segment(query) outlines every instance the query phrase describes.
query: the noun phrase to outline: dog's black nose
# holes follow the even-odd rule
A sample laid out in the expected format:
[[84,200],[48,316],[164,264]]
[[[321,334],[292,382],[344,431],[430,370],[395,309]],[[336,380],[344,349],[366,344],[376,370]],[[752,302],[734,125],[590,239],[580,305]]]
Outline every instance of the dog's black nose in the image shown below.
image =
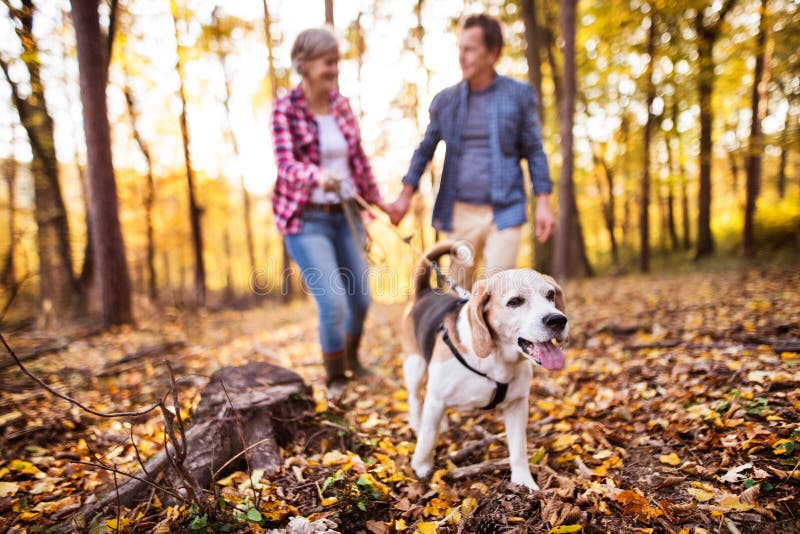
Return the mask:
[[544,316],[542,320],[545,325],[554,331],[558,331],[563,330],[567,323],[567,318],[563,314],[557,313],[552,313]]

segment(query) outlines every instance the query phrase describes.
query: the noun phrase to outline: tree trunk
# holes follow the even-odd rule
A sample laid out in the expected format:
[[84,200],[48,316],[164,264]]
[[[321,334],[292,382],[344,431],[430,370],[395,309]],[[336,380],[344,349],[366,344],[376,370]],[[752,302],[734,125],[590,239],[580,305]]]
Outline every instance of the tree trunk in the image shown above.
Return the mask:
[[[237,139],[232,127],[230,107],[231,85],[226,65],[226,57],[227,53],[224,48],[217,7],[212,12],[217,49],[217,53],[223,75],[225,91],[225,96],[223,103],[227,125],[226,135],[229,139],[237,162],[241,162],[240,153]],[[244,220],[246,246],[251,273],[256,271],[253,231],[251,217],[251,200],[250,195],[245,186],[244,175],[239,164],[239,179],[242,196],[243,211],[242,215]]]
[[226,306],[229,306],[233,304],[235,300],[235,291],[233,279],[233,270],[232,253],[230,241],[230,231],[227,225],[225,226],[223,237],[223,245],[225,254],[226,283],[223,297],[223,301]]
[[[73,154],[76,172],[80,186],[85,218],[85,242],[81,267],[77,280],[79,291],[79,304],[78,308],[82,311],[89,311],[91,301],[100,301],[97,292],[97,288],[94,283],[94,249],[92,233],[87,179],[78,143],[73,143]],[[83,133],[77,120],[71,120],[72,134],[74,139],[79,139]],[[61,59],[65,64],[71,60],[71,51],[65,44],[62,49]],[[65,69],[61,80],[65,87],[73,83],[69,70]],[[70,20],[71,16],[69,12],[62,10],[62,26],[67,27],[71,24]],[[72,108],[72,102],[67,101],[68,108]]]
[[646,73],[646,99],[647,119],[644,127],[643,138],[643,167],[640,188],[639,239],[639,250],[638,267],[640,272],[650,272],[650,231],[649,226],[650,186],[650,149],[654,119],[652,108],[655,97],[655,84],[653,77],[655,54],[655,47],[657,34],[656,29],[656,18],[654,14],[650,19],[650,26],[647,43],[648,65]]
[[194,257],[194,295],[195,305],[199,307],[205,307],[206,291],[206,280],[203,249],[203,239],[201,221],[201,210],[196,199],[195,178],[191,160],[190,147],[190,139],[187,121],[187,107],[181,55],[182,49],[180,45],[177,18],[177,3],[173,0],[171,10],[175,35],[177,56],[176,69],[179,79],[179,93],[181,104],[180,123],[186,170],[190,223],[191,227]]
[[560,115],[561,147],[563,163],[561,171],[559,193],[559,224],[554,247],[554,275],[562,279],[590,274],[575,197],[573,174],[574,163],[573,158],[573,125],[576,90],[576,73],[575,66],[576,0],[561,0],[560,5],[560,27],[564,44],[563,49],[564,64],[562,101],[559,107]]
[[739,175],[740,171],[738,163],[736,157],[736,150],[728,150],[728,157],[731,176],[731,192],[736,200],[739,201]]
[[[779,161],[779,167],[776,180],[776,187],[779,199],[783,199],[785,197],[787,185],[787,176],[786,169],[791,156],[793,141],[800,140],[800,136],[795,135],[800,129],[800,113],[791,113],[798,99],[797,95],[793,97],[788,96],[789,91],[783,87],[783,95],[787,95],[788,106],[787,119],[786,126],[781,134],[781,153]],[[794,137],[791,132],[795,132]]]
[[146,184],[143,202],[145,217],[147,241],[146,260],[148,276],[148,295],[150,302],[155,303],[158,299],[158,287],[155,266],[155,249],[153,219],[153,211],[155,200],[155,185],[152,161],[149,148],[138,129],[138,114],[130,86],[126,81],[123,91],[131,124],[132,133],[135,141],[145,159],[147,168],[146,175]]
[[[605,201],[601,201],[603,218],[609,238],[612,264],[616,272],[619,267],[619,258],[618,245],[616,240],[615,231],[616,224],[615,219],[615,210],[616,212],[614,190],[615,184],[614,175],[614,171],[605,158],[605,154],[600,154],[597,152],[598,148],[593,145],[592,150],[593,161],[596,169],[601,169],[606,179],[605,189],[607,193]],[[597,180],[599,191],[603,189],[599,177]]]
[[334,19],[333,4],[333,0],[324,0],[325,12],[325,23],[330,26],[334,28]]
[[692,246],[691,237],[691,227],[689,209],[688,183],[685,165],[685,156],[681,134],[677,131],[678,109],[677,100],[673,102],[672,111],[672,116],[677,147],[677,164],[678,180],[680,187],[681,218],[682,238],[682,246],[684,250],[690,250]]
[[710,227],[712,194],[711,189],[712,131],[714,114],[711,104],[715,75],[714,70],[713,49],[725,16],[737,0],[724,0],[714,23],[705,23],[705,8],[699,8],[694,20],[699,60],[698,75],[698,98],[700,110],[700,132],[698,214],[698,225],[695,258],[699,259],[714,253],[714,242]]
[[[528,70],[528,79],[538,96],[538,106],[537,110],[541,127],[544,131],[544,110],[542,88],[542,51],[544,47],[542,36],[543,31],[538,22],[537,13],[538,5],[535,0],[517,0],[525,28],[526,46],[526,59]],[[531,232],[531,250],[533,254],[531,265],[541,272],[548,272],[552,271],[553,247],[553,240],[549,240],[545,243],[540,243],[535,236],[535,232]],[[529,218],[533,221],[535,217],[535,203],[531,202]]]
[[9,243],[7,257],[0,278],[2,284],[8,295],[14,295],[17,289],[17,277],[15,259],[16,227],[15,223],[16,211],[16,187],[17,165],[15,150],[14,150],[16,139],[15,128],[12,123],[11,132],[10,148],[11,152],[6,162],[3,172],[8,194],[8,221]]
[[73,271],[69,224],[60,184],[54,137],[54,124],[49,112],[40,73],[41,57],[37,40],[32,30],[35,9],[32,0],[22,0],[20,9],[7,4],[9,16],[21,43],[23,60],[28,71],[29,81],[25,97],[21,96],[18,84],[11,79],[8,64],[0,57],[0,66],[10,86],[13,100],[22,125],[28,134],[32,155],[31,169],[34,183],[34,212],[37,225],[37,251],[39,259],[40,299],[43,323],[56,317],[67,318],[72,315],[79,300],[79,289]]
[[[275,68],[273,47],[274,43],[271,30],[271,18],[267,2],[267,0],[262,0],[264,15],[265,37],[268,54],[268,70],[273,101],[277,100],[278,80]],[[291,268],[291,259],[286,246],[285,241],[281,238],[281,273],[280,277],[281,289],[280,293],[282,302],[289,302],[294,296],[294,286],[292,285]]]
[[761,153],[764,145],[761,123],[766,114],[767,100],[768,71],[766,65],[767,49],[766,45],[767,21],[767,0],[760,0],[760,18],[759,31],[756,38],[756,58],[754,72],[754,80],[752,90],[752,113],[750,137],[746,167],[746,197],[742,243],[742,254],[748,258],[754,258],[756,253],[755,246],[754,223],[757,199],[759,194],[761,179]]
[[788,127],[782,134],[781,151],[779,161],[779,166],[777,176],[777,191],[779,199],[784,199],[786,191],[786,170],[789,150],[788,149]]
[[[713,89],[714,67],[712,55],[713,51],[713,39],[704,36],[698,41],[699,64],[698,84],[700,111],[700,147],[697,238],[696,253],[697,258],[709,255],[714,251],[714,244],[710,226],[711,196],[711,182],[710,175],[711,171],[713,110],[711,108],[711,98]],[[702,35],[702,11],[697,15],[698,35]]]
[[669,176],[667,183],[667,230],[670,240],[670,248],[673,252],[679,249],[679,244],[676,227],[675,206],[674,179],[676,175],[674,152],[671,141],[667,136],[665,142],[668,160]]
[[533,86],[539,99],[538,111],[540,124],[544,122],[542,90],[542,64],[541,57],[543,45],[542,40],[542,31],[538,23],[537,12],[537,4],[536,0],[517,0],[525,30],[526,45],[525,49],[529,83]]
[[[313,402],[310,387],[293,371],[262,362],[255,362],[237,367],[224,367],[214,372],[209,383],[201,393],[201,399],[186,431],[186,456],[182,468],[201,488],[208,489],[216,478],[234,470],[248,470],[263,469],[269,476],[279,472],[283,463],[279,448],[287,446],[297,435],[299,421],[313,411]],[[83,512],[88,518],[106,506],[119,504],[133,508],[147,493],[151,487],[135,478],[119,485],[118,493],[112,490],[95,505]],[[140,478],[161,481],[162,487],[170,487],[163,481],[168,480],[175,488],[181,488],[185,483],[172,467],[165,451],[160,451],[147,462],[146,471],[139,474]],[[170,497],[163,493],[160,497],[170,503]],[[169,455],[174,455],[174,447],[168,445]]]
[[104,48],[98,45],[102,42],[97,2],[71,0],[73,22],[75,27],[84,128],[87,151],[87,165],[93,240],[95,246],[94,259],[101,302],[102,323],[105,328],[132,322],[131,293],[123,239],[118,214],[118,201],[111,153],[110,134],[105,94],[107,61]]

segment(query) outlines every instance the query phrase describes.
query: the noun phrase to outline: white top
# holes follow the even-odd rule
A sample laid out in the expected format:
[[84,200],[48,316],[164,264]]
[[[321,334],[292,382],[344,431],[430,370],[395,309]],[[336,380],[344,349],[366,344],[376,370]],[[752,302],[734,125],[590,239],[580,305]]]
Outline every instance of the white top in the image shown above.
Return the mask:
[[[347,141],[339,128],[333,115],[315,115],[315,120],[318,126],[320,155],[320,167],[342,178],[341,193],[343,198],[351,198],[356,190],[350,172]],[[310,202],[319,204],[328,203],[339,203],[339,198],[335,192],[326,192],[318,186],[311,191]]]

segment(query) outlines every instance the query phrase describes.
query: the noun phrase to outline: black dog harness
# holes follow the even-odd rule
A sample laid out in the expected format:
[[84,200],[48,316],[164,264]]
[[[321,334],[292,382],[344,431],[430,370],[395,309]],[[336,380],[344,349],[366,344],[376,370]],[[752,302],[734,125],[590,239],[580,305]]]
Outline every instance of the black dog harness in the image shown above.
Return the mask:
[[447,331],[442,325],[440,328],[443,332],[442,339],[449,348],[456,359],[465,367],[476,374],[489,380],[495,383],[495,389],[494,394],[488,405],[482,408],[488,410],[495,408],[499,404],[504,401],[508,390],[509,383],[501,383],[488,376],[488,375],[470,366],[456,348],[451,340]]

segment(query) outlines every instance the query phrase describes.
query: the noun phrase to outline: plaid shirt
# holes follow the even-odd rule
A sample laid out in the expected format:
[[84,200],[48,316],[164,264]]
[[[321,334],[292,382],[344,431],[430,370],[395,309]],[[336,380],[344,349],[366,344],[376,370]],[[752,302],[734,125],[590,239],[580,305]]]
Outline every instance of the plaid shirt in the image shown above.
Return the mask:
[[[552,188],[546,156],[543,150],[541,129],[536,109],[537,98],[532,86],[498,74],[490,87],[488,116],[490,152],[490,193],[495,225],[500,229],[521,225],[527,220],[527,201],[520,162],[523,157],[527,160],[534,194],[550,193]],[[439,190],[433,210],[433,227],[446,232],[452,231],[453,208],[456,198],[463,129],[466,120],[468,97],[468,86],[465,80],[442,91],[435,96],[430,107],[430,121],[423,139],[413,155],[408,172],[402,182],[416,187],[439,142],[443,140],[447,146]]]
[[[317,186],[321,170],[318,127],[313,115],[309,110],[299,85],[285,96],[275,101],[272,116],[272,130],[277,168],[277,177],[272,196],[272,202],[276,225],[282,235],[302,232],[304,206],[308,203],[312,190]],[[348,156],[351,175],[358,194],[370,203],[378,203],[381,197],[368,160],[361,145],[360,134],[355,117],[346,98],[337,92],[331,92],[331,112],[348,145]]]

